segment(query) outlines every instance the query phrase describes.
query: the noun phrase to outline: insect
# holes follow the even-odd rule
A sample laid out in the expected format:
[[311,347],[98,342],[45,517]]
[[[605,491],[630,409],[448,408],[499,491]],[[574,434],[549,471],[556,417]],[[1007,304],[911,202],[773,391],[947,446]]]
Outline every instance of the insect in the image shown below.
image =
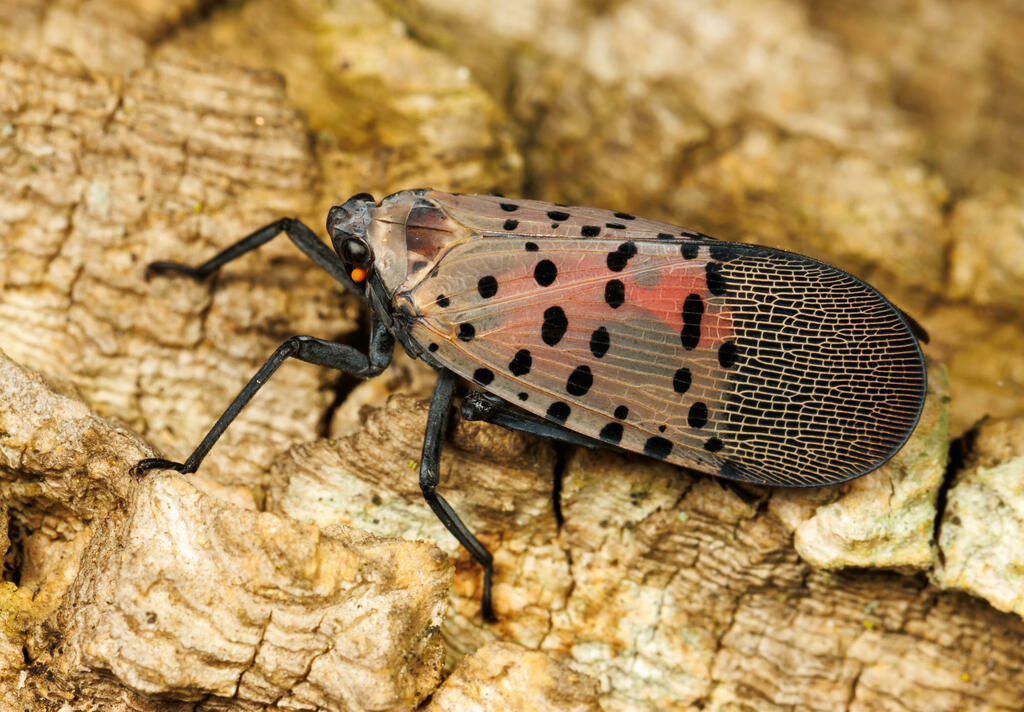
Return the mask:
[[765,247],[719,241],[702,234],[624,213],[493,196],[463,195],[422,189],[401,191],[378,201],[362,193],[331,209],[326,222],[336,255],[304,223],[286,218],[267,225],[197,267],[165,260],[148,265],[146,275],[177,273],[200,279],[283,232],[321,268],[368,304],[373,319],[367,352],[307,335],[285,341],[243,389],[184,463],[148,458],[135,466],[137,476],[155,467],[193,473],[221,434],[267,379],[290,357],[367,378],[387,368],[396,342],[440,371],[429,408],[420,467],[421,492],[436,515],[484,569],[483,616],[492,621],[492,557],[437,491],[442,438],[459,377],[480,386],[461,402],[464,416],[574,444],[630,451],[731,480],[778,486],[828,485],[855,478],[877,468],[900,449],[917,423],[926,393],[926,368],[918,340],[928,341],[924,330],[870,286],[837,268],[801,255]]

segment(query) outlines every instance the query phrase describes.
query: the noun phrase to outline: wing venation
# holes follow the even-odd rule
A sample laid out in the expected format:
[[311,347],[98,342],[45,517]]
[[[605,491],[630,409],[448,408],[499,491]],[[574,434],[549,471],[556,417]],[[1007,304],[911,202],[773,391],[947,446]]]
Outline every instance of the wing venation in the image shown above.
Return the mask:
[[844,481],[875,468],[901,446],[917,422],[926,389],[923,355],[902,313],[869,286],[842,271],[806,257],[763,247],[721,242],[676,227],[605,211],[475,196],[432,194],[435,199],[475,237],[461,242],[439,258],[436,268],[409,293],[418,311],[411,334],[453,370],[516,405],[606,443],[721,476],[765,484],[804,486]]

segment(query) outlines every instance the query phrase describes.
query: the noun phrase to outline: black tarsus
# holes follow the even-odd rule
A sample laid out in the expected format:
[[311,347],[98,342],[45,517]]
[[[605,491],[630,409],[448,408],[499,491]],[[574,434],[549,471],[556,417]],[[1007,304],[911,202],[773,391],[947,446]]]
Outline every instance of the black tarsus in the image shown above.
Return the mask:
[[618,449],[587,436],[571,431],[532,415],[510,407],[507,402],[495,395],[481,391],[473,391],[462,399],[461,414],[465,420],[489,422],[509,430],[522,432],[573,445],[583,446],[589,449]]
[[765,495],[761,492],[753,493],[746,490],[743,486],[745,484],[751,484],[756,487],[764,487],[753,483],[746,483],[705,474],[707,473],[698,473],[710,477],[724,489],[731,492],[741,499],[745,504],[751,505],[759,502],[765,499]]
[[424,436],[420,468],[420,487],[425,500],[442,523],[483,568],[484,575],[481,611],[484,620],[492,623],[497,621],[493,608],[491,593],[493,573],[493,557],[479,540],[473,535],[447,502],[436,490],[440,477],[440,462],[441,448],[458,377],[448,369],[441,369],[431,398]]
[[913,335],[921,342],[925,344],[929,344],[930,338],[928,332],[914,319],[906,312],[898,307],[895,308],[904,319],[909,327]]
[[394,347],[394,337],[381,322],[373,321],[367,355],[350,346],[302,335],[289,338],[276,350],[239,393],[183,464],[159,458],[149,458],[141,461],[132,468],[132,474],[138,477],[152,469],[171,469],[183,473],[193,473],[232,421],[265,383],[288,358],[295,358],[302,361],[343,371],[360,378],[367,378],[378,375],[390,364]]

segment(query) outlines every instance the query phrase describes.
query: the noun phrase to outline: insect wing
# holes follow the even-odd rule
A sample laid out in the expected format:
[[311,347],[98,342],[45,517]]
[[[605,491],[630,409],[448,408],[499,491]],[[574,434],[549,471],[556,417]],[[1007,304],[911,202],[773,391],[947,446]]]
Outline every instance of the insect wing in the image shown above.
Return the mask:
[[455,196],[431,194],[449,217],[476,237],[452,245],[410,294],[419,315],[411,334],[454,371],[522,408],[606,443],[728,478],[777,485],[818,485],[846,480],[876,468],[901,446],[917,421],[926,388],[922,352],[902,315],[875,290],[842,271],[803,256],[762,247],[721,242],[665,224],[599,210],[478,196]]

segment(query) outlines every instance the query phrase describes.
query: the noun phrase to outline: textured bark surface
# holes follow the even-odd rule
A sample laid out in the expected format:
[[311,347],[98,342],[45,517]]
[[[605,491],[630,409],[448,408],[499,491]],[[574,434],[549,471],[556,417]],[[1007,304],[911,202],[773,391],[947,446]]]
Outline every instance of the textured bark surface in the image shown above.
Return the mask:
[[959,471],[947,495],[947,505],[939,533],[938,542],[944,558],[935,573],[935,580],[944,587],[967,590],[983,597],[999,610],[1011,611],[1024,618],[1024,542],[1019,534],[1024,530],[1024,418],[983,422],[971,435],[971,445],[966,454],[966,466]]
[[596,712],[600,709],[595,681],[577,673],[551,660],[548,656],[506,643],[490,643],[464,659],[459,667],[434,694],[424,712]]
[[[789,710],[1018,710],[1024,697],[1023,551],[1023,284],[1024,15],[1013,1],[930,0],[910,6],[879,2],[642,0],[493,3],[486,0],[250,0],[240,3],[14,0],[0,14],[0,349],[0,422],[0,709],[413,709],[433,693],[430,709]],[[139,485],[127,473],[132,462],[159,453],[182,459],[273,348],[298,332],[365,344],[366,314],[282,238],[233,264],[207,283],[142,277],[145,263],[160,258],[198,261],[273,218],[296,214],[319,232],[327,207],[357,192],[385,193],[424,185],[466,192],[498,192],[627,210],[738,239],[808,252],[868,278],[931,330],[929,396],[919,429],[901,453],[877,473],[826,490],[738,492],[645,459],[567,448],[455,418],[443,456],[441,491],[495,555],[497,626],[479,621],[480,571],[421,501],[417,471],[432,371],[400,354],[386,374],[362,384],[303,364],[283,366],[190,479],[158,474]]]
[[139,484],[127,474],[134,461],[154,453],[139,437],[93,414],[78,398],[53,391],[45,382],[0,355],[1,488],[17,540],[12,563],[19,577],[16,588],[4,590],[1,691],[10,709],[36,709],[67,700],[82,708],[162,710],[175,707],[164,700],[190,701],[242,709],[254,705],[284,708],[347,710],[413,708],[439,684],[445,653],[439,626],[446,610],[452,570],[446,556],[431,543],[381,539],[340,526],[331,531],[223,501],[230,489],[214,488],[219,497],[205,495],[178,474],[154,474]]
[[148,478],[134,493],[124,516],[105,519],[82,558],[82,572],[64,597],[61,608],[33,638],[34,651],[45,662],[47,643],[58,646],[50,668],[79,688],[113,700],[124,690],[185,700],[217,697],[284,708],[327,709],[410,709],[439,683],[445,651],[438,627],[446,609],[451,570],[446,557],[432,544],[380,539],[345,528],[322,534],[318,527],[225,504],[202,494],[180,476],[160,474]]
[[[125,81],[90,73],[69,56],[59,54],[40,62],[20,56],[0,59],[0,73],[7,88],[5,164],[2,180],[4,223],[0,333],[5,351],[17,361],[73,382],[96,409],[131,423],[171,456],[183,457],[269,352],[286,336],[307,331],[339,337],[355,329],[356,310],[340,302],[330,279],[310,271],[285,245],[273,245],[260,259],[274,261],[270,279],[251,280],[252,268],[265,263],[250,259],[205,285],[186,280],[142,280],[143,266],[159,256],[205,253],[262,223],[307,208],[316,173],[299,113],[282,102],[283,84],[277,77],[229,68],[203,69],[183,54],[169,52]],[[276,450],[295,438],[311,438],[332,396],[321,389],[327,377],[314,369],[286,369],[260,394],[265,408],[245,414],[210,460],[208,472],[250,483]]]

